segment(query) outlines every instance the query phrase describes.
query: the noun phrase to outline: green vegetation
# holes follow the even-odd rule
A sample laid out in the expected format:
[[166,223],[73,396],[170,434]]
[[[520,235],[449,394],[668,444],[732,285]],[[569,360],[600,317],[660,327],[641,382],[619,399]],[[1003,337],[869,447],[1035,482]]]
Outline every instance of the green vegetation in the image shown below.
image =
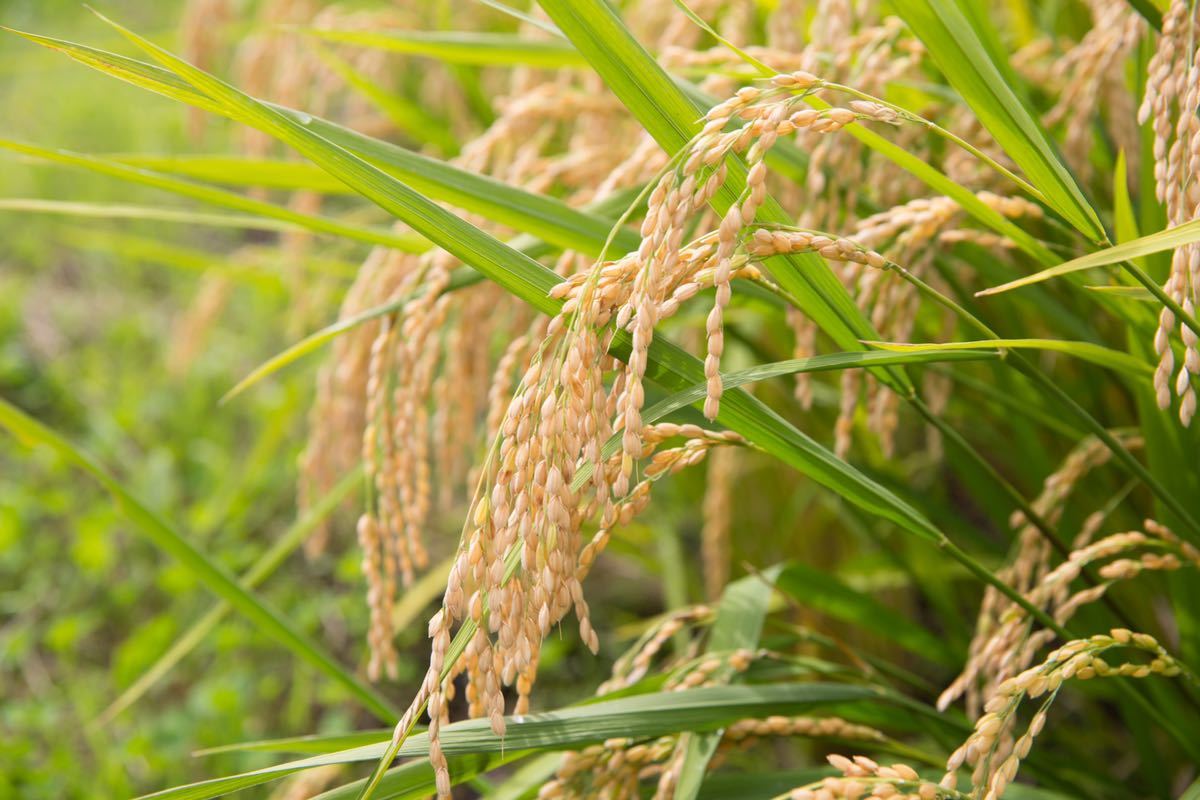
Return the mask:
[[1200,791],[1200,436],[1193,421],[1200,368],[1200,160],[1197,10],[1190,1],[812,0],[570,0],[323,4],[283,0],[110,3],[93,12],[70,2],[14,2],[0,8],[0,95],[7,121],[0,140],[0,598],[0,797],[557,798],[1195,799]]

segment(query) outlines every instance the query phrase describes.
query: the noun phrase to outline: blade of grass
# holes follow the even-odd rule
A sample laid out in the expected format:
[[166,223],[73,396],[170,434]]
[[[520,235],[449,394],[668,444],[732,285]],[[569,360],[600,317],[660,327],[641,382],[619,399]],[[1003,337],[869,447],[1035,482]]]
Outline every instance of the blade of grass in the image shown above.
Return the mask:
[[295,231],[305,229],[297,224],[280,220],[247,215],[205,213],[179,209],[124,204],[57,201],[32,198],[0,198],[0,211],[39,213],[106,219],[123,219],[146,220],[193,225],[273,231]]
[[[875,687],[827,683],[802,683],[759,686],[720,686],[631,696],[515,718],[506,718],[506,736],[495,736],[487,719],[464,720],[442,728],[440,739],[443,751],[449,757],[531,750],[573,750],[617,736],[641,739],[677,732],[712,730],[739,719],[800,712],[829,704],[890,702],[906,705],[902,697]],[[386,752],[386,741],[278,764],[238,775],[207,780],[146,795],[144,800],[204,800],[243,788],[265,783],[298,771],[326,765],[374,761]],[[398,750],[398,757],[424,757],[429,750],[428,733],[413,734]]]
[[381,31],[304,27],[296,31],[328,41],[385,50],[391,52],[432,58],[448,63],[477,66],[525,66],[549,69],[584,66],[585,62],[575,49],[556,40],[536,39],[514,34],[458,31]]
[[[424,800],[432,795],[436,790],[434,770],[428,759],[417,759],[388,771],[379,784],[378,800]],[[530,751],[509,751],[501,753],[476,754],[451,757],[447,759],[453,786],[458,786],[469,782],[486,772],[533,755]],[[365,783],[364,778],[335,788],[316,796],[311,800],[349,800],[357,795]],[[479,796],[492,798],[494,793],[488,792]]]
[[204,202],[254,214],[292,224],[304,229],[367,243],[386,246],[412,253],[419,253],[428,249],[428,243],[419,236],[396,234],[391,232],[342,223],[329,218],[305,214],[266,202],[252,199],[233,192],[179,179],[94,156],[90,156],[59,149],[50,149],[8,140],[0,139],[0,148],[49,161],[83,168],[129,182],[167,191]]
[[98,461],[5,400],[0,399],[0,424],[24,444],[47,446],[67,462],[84,471],[111,495],[118,507],[147,539],[176,560],[199,581],[244,616],[264,634],[273,638],[342,687],[381,720],[390,722],[398,716],[396,709],[373,689],[350,674],[318,645],[296,629],[280,614],[244,588],[221,566],[196,549],[185,537],[125,489]]
[[154,171],[187,177],[210,183],[292,191],[299,190],[329,194],[352,195],[354,190],[309,162],[210,154],[164,155],[140,153],[117,153],[104,156],[113,161]]
[[[1129,272],[1142,284],[1144,288],[1162,301],[1165,297],[1157,284],[1144,277],[1145,273],[1130,261],[1149,255],[1170,250],[1200,241],[1200,219],[1128,241],[1071,260],[1004,284],[979,291],[976,296],[990,296],[1042,282],[1057,277],[1089,269],[1117,264]],[[1179,318],[1200,334],[1200,329],[1192,316],[1184,313]]]
[[950,352],[977,349],[1029,349],[1058,352],[1138,378],[1144,378],[1153,374],[1154,367],[1144,361],[1124,352],[1087,342],[1032,338],[1022,339],[995,339],[941,343],[866,342],[869,346],[892,352]]
[[431,143],[446,155],[456,155],[459,150],[457,138],[444,121],[433,116],[418,102],[414,102],[399,94],[387,91],[330,49],[317,43],[316,52],[323,62],[345,82],[369,100],[378,108],[404,133],[414,141]]
[[[710,632],[706,649],[711,654],[721,654],[740,649],[754,649],[758,647],[779,567],[774,567],[759,574],[753,574],[729,584],[722,593]],[[701,734],[686,734],[686,745],[682,737],[677,747],[685,745],[686,749],[674,796],[675,800],[694,800],[708,771],[708,765],[717,748],[724,733],[724,728]],[[730,667],[713,676],[728,681],[738,677]]]
[[540,29],[552,35],[561,36],[561,32],[553,24],[535,16],[524,12],[498,0],[475,0],[479,3],[529,25]]
[[233,743],[194,751],[193,756],[200,757],[241,752],[317,755],[381,743],[390,738],[391,733],[390,729],[374,729],[347,733],[325,734],[317,734]]

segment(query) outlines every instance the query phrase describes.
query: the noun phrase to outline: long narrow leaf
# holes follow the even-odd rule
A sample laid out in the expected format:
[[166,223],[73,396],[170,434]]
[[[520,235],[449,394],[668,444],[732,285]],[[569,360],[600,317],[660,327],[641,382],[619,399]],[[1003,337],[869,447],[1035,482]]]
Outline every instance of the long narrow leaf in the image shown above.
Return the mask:
[[578,52],[568,44],[551,39],[532,39],[524,36],[501,33],[447,31],[378,31],[354,29],[312,28],[298,28],[300,32],[332,42],[380,49],[403,54],[429,57],[448,63],[483,66],[502,65],[520,65],[550,69],[584,65],[584,61]]
[[0,198],[0,211],[39,213],[106,219],[129,219],[254,230],[285,231],[304,230],[302,226],[290,222],[256,216],[207,213],[179,209],[123,204],[58,201],[29,198]]
[[408,252],[419,253],[428,249],[428,243],[419,237],[347,224],[328,218],[300,213],[293,210],[217,188],[179,179],[94,156],[90,156],[59,149],[50,149],[8,140],[0,139],[0,148],[57,163],[80,167],[126,181],[168,191],[204,202],[254,214],[288,223],[311,231],[333,235],[371,244],[382,245]]
[[[727,653],[734,650],[757,648],[773,591],[774,582],[780,570],[776,567],[759,574],[750,575],[728,585],[722,594],[710,633],[707,649],[712,654]],[[697,796],[706,775],[710,761],[720,743],[724,731],[719,729],[701,734],[690,734],[686,740],[686,750],[680,771],[674,800],[692,800]]]
[[[614,737],[645,739],[676,732],[712,730],[739,719],[794,713],[832,704],[902,702],[901,698],[872,687],[846,684],[804,683],[761,686],[723,686],[638,695],[506,720],[506,735],[496,736],[486,719],[466,720],[443,727],[440,734],[441,749],[448,757],[530,750],[572,750]],[[298,771],[326,765],[375,761],[385,753],[386,741],[279,764],[239,775],[208,780],[147,795],[145,800],[203,800],[284,777]],[[423,757],[429,749],[428,733],[412,735],[399,750],[398,757]]]
[[923,343],[919,344],[884,342],[867,342],[872,346],[886,351],[914,353],[927,352],[940,352],[945,353],[969,350],[989,350],[997,348],[1030,349],[1061,352],[1086,361],[1134,376],[1140,379],[1153,374],[1154,368],[1148,363],[1126,353],[1092,343],[1047,339],[1028,338],[1024,339],[994,339],[975,341],[940,343]]
[[1119,263],[1170,250],[1200,241],[1200,219],[1183,224],[1112,246],[1004,284],[977,292],[977,296],[989,296],[1042,282],[1049,279],[1085,270]]

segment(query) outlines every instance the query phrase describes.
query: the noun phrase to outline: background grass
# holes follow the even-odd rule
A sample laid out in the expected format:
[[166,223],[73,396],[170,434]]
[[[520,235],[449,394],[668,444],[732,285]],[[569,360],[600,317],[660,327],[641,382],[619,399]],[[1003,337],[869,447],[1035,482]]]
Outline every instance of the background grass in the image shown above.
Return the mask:
[[[0,209],[0,396],[96,457],[123,485],[217,564],[241,575],[294,525],[296,467],[320,356],[301,358],[221,406],[220,397],[257,366],[336,317],[337,304],[369,246],[321,236],[299,264],[290,263],[278,233],[147,221],[92,219]],[[341,688],[235,615],[228,615],[141,700],[107,719],[104,711],[214,606],[215,599],[187,570],[148,543],[102,490],[44,448],[28,449],[6,443],[0,450],[0,797],[128,796],[281,762],[278,753],[226,751],[193,759],[193,751],[244,741],[305,734],[342,734],[380,725]],[[793,647],[798,626],[832,635],[843,652],[877,654],[929,700],[958,666],[970,638],[980,588],[960,563],[759,453],[741,463],[738,485],[753,486],[755,500],[738,504],[734,577],[789,560],[777,583],[790,611],[767,620],[765,643]],[[900,430],[901,458],[887,460],[869,436],[857,440],[852,465],[992,570],[1004,563],[1013,498],[994,480],[998,473],[1028,499],[1085,431],[1087,424],[1001,364],[946,364],[960,382],[946,418],[986,459],[986,466],[949,444],[943,463],[929,460],[916,417]],[[197,139],[182,105],[104,76],[11,35],[0,36],[0,138],[93,154],[236,153],[244,128],[210,114]],[[648,617],[705,597],[697,558],[704,475],[692,471],[662,483],[649,512],[615,538],[587,592],[604,649],[595,660],[569,634],[546,641],[535,702],[549,710],[586,698]],[[257,591],[260,596],[352,673],[363,673],[367,616],[352,517],[337,513],[333,546],[313,561],[293,553]],[[1149,469],[1175,500],[1195,514],[1197,436],[1145,404],[1145,376],[1124,383],[1097,365],[1038,350],[1027,357],[1108,428],[1143,426],[1150,444]],[[1063,713],[1071,730],[1125,729],[1093,740],[1054,739],[1054,755],[1031,765],[1050,785],[1096,789],[1076,766],[1131,751],[1139,763],[1120,767],[1145,796],[1169,796],[1167,769],[1187,759],[1122,697],[1103,687],[1085,690]],[[983,303],[959,297],[1004,335],[1080,339],[1129,351],[1128,361],[1145,362],[1147,337],[1130,329],[1140,307],[1116,298],[1098,316],[1096,298],[1053,282]],[[620,34],[571,18],[589,3],[545,3],[583,55],[556,43],[554,59],[589,60],[647,127],[672,148],[685,141],[694,108],[665,75],[654,76]],[[0,153],[0,196],[211,211],[211,207],[122,180]],[[1152,576],[1113,591],[1115,603],[1137,623],[1166,632],[1195,664],[1194,584]],[[11,0],[0,5],[0,24],[127,53],[134,52],[120,34],[72,1]],[[780,318],[751,304],[732,307],[728,370],[789,358],[791,342]],[[1113,468],[1089,478],[1083,503],[1068,508],[1060,528],[1073,531],[1087,512],[1115,498],[1114,531],[1158,510],[1152,493]],[[1065,172],[1043,163],[1054,154],[1020,140],[1021,121],[1004,120],[1015,150],[1066,217],[1087,229],[1094,213]],[[186,49],[178,30],[184,3],[106,2],[105,14],[174,53]],[[401,675],[379,691],[396,706],[407,703],[425,666],[424,621],[438,586],[433,580],[400,634]],[[754,387],[754,394],[824,443],[838,401],[827,384],[818,384],[816,412],[801,418],[785,380]],[[949,254],[988,287],[1034,271],[1055,258],[1042,251],[1016,269],[969,244]],[[1083,187],[1109,229],[1120,229],[1110,174],[1115,155],[1100,143],[1095,174]],[[383,227],[388,215],[356,196],[339,196],[322,212],[357,225]],[[1177,725],[1197,718],[1172,690],[1153,687],[1150,698]],[[435,561],[451,552],[462,520],[461,508],[436,522]],[[212,71],[228,80],[232,47],[253,28],[239,23],[220,30],[222,51]],[[1140,192],[1134,201],[1144,233],[1162,227],[1153,204]],[[229,294],[212,320],[195,322],[200,306],[226,281]],[[511,31],[511,19],[475,8],[472,26]],[[1081,630],[1104,629],[1112,612],[1096,606],[1080,616]],[[814,751],[769,755],[778,767],[812,766]],[[458,134],[462,141],[485,127],[487,112],[477,106]],[[1079,34],[1044,8],[1036,22],[1048,31]],[[871,711],[902,732],[913,726],[903,712]],[[894,4],[918,16],[943,3],[907,0]],[[778,440],[774,451],[809,465],[793,441]],[[429,153],[454,149],[445,131],[430,137]],[[1165,259],[1153,255],[1141,263],[1160,280]],[[922,320],[919,341],[936,338],[934,321]],[[1103,797],[1144,796],[1111,784]],[[450,29],[453,2],[434,9]],[[467,66],[486,89],[493,73]],[[400,143],[420,147],[419,137],[397,133]],[[1161,622],[1173,602],[1180,624]],[[243,796],[269,796],[271,788],[256,786]],[[1076,3],[1045,3],[1067,15]],[[265,197],[284,204],[289,193],[275,190]],[[856,346],[847,328],[835,337]],[[789,287],[803,289],[798,268]]]

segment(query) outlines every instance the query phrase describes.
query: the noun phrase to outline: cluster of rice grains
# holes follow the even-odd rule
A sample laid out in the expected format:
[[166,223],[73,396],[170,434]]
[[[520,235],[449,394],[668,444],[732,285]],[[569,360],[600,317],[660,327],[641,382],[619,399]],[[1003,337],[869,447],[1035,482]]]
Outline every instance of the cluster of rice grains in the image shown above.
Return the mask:
[[[1064,644],[1036,664],[1037,653],[1054,641],[1056,632],[1041,627],[1022,609],[990,588],[986,593],[964,671],[940,696],[937,706],[942,710],[965,695],[968,713],[976,719],[974,733],[952,754],[942,786],[951,789],[958,785],[957,771],[965,764],[973,767],[971,783],[985,800],[999,800],[1046,721],[1047,710],[1064,680],[1114,676],[1141,678],[1152,675],[1177,676],[1182,668],[1151,636],[1122,629]],[[1067,623],[1082,606],[1099,600],[1114,583],[1135,578],[1144,571],[1171,571],[1183,567],[1200,568],[1200,551],[1154,520],[1144,520],[1143,529],[1099,536],[1110,509],[1101,509],[1085,517],[1065,559],[1055,567],[1052,548],[1042,532],[1019,511],[1011,519],[1017,534],[1016,556],[1000,575],[1035,607],[1047,612],[1059,626]],[[1042,492],[1030,506],[1047,523],[1057,523],[1073,490],[1092,471],[1109,462],[1111,451],[1091,436],[1074,449],[1059,468],[1045,480]],[[1022,736],[1016,736],[1016,710],[1022,699],[1046,696]],[[1114,665],[1100,657],[1106,650],[1132,648],[1149,654],[1150,659]],[[1074,589],[1091,567],[1097,567],[1098,578]],[[1138,438],[1121,436],[1123,447],[1140,447]]]
[[[1169,224],[1177,225],[1200,218],[1200,100],[1200,66],[1197,62],[1197,33],[1200,29],[1195,2],[1173,0],[1163,19],[1163,26],[1156,50],[1149,63],[1145,95],[1137,117],[1141,123],[1150,120],[1153,128],[1156,190],[1159,201],[1165,205]],[[1187,426],[1195,413],[1197,401],[1192,381],[1200,372],[1200,352],[1197,332],[1179,320],[1178,328],[1184,347],[1184,357],[1176,372],[1176,359],[1170,336],[1178,323],[1170,307],[1162,308],[1154,346],[1160,360],[1153,380],[1159,406],[1165,409],[1171,405],[1172,389],[1179,398],[1179,418]],[[1169,276],[1163,290],[1194,319],[1200,289],[1200,245],[1190,244],[1174,249]]]

